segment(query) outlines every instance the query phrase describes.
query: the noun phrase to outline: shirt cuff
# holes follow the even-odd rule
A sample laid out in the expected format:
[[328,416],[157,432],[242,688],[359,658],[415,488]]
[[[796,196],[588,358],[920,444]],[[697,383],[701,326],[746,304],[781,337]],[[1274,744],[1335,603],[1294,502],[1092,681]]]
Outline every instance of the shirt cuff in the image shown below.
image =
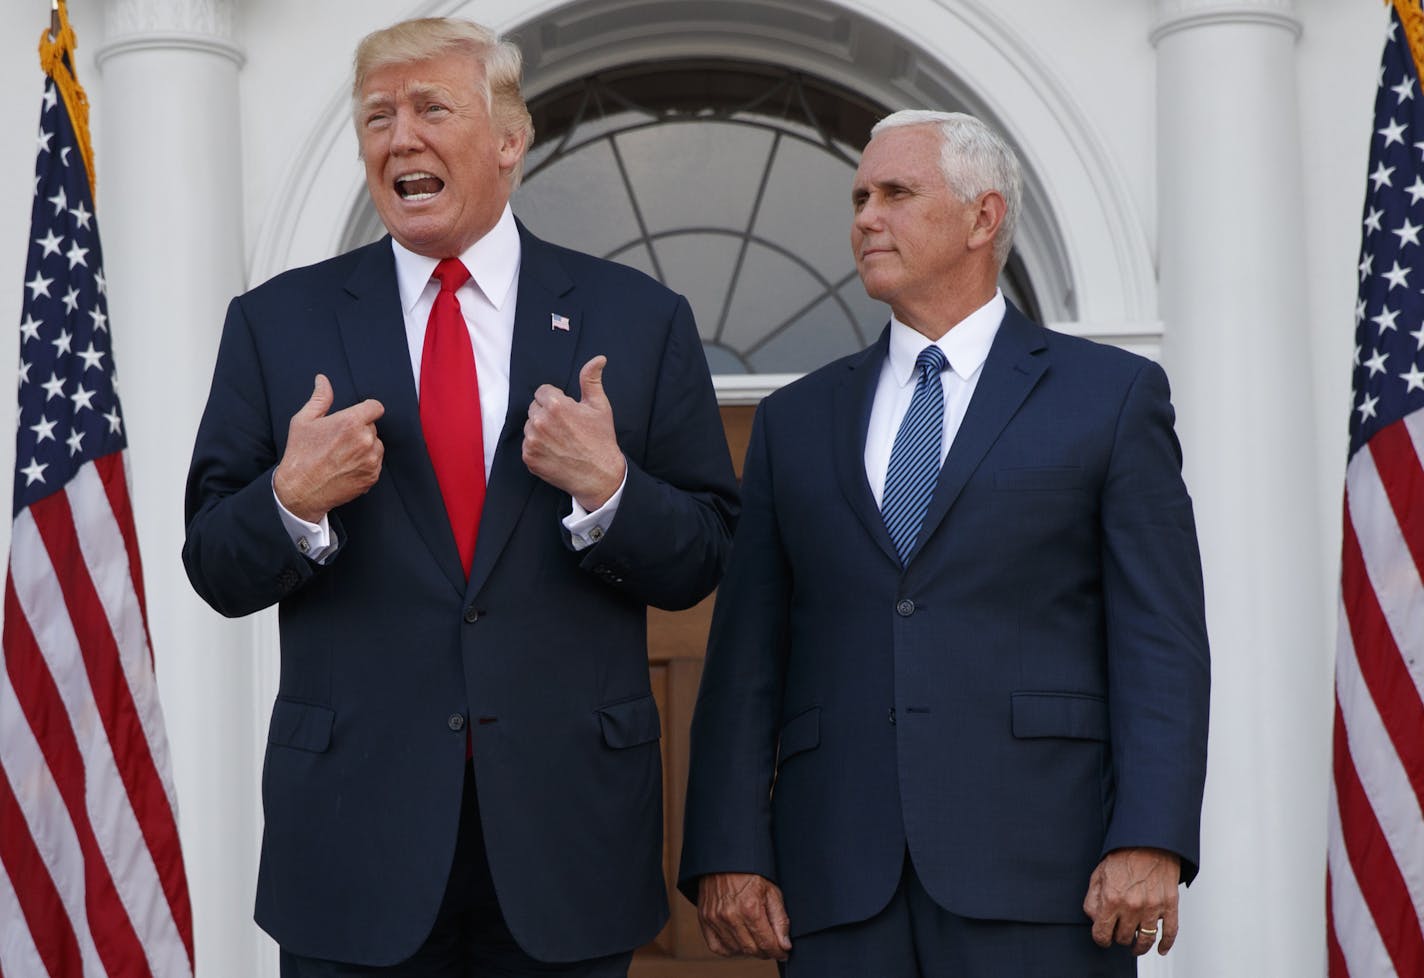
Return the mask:
[[291,513],[281,502],[273,486],[273,494],[285,531],[298,551],[308,558],[319,564],[323,564],[338,548],[333,541],[328,517],[324,515],[319,524],[310,523]]
[[586,511],[579,502],[571,497],[572,512],[561,521],[570,534],[573,547],[577,551],[585,550],[600,541],[611,526],[618,509],[622,493],[627,482],[627,470],[625,465],[625,474],[618,488],[604,504],[593,512]]

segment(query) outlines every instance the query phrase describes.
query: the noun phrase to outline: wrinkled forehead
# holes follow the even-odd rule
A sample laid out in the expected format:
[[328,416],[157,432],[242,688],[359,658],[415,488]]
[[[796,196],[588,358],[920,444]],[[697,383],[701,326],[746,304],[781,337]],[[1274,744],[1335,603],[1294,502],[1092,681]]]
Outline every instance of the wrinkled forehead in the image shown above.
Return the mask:
[[372,101],[403,101],[427,99],[431,97],[463,100],[483,91],[484,70],[480,60],[460,52],[450,53],[414,61],[394,61],[371,67],[362,80],[360,98],[362,104]]
[[941,162],[943,143],[939,134],[933,126],[917,125],[885,129],[873,137],[863,151],[854,182],[857,187],[875,185],[887,182],[902,182],[912,180],[942,179]]

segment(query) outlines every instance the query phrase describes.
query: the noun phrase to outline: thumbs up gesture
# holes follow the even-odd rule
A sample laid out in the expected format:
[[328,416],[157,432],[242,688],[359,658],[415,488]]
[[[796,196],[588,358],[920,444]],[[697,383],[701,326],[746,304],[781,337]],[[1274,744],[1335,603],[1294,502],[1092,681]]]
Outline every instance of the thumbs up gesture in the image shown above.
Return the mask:
[[367,492],[380,476],[384,450],[374,424],[385,412],[382,404],[372,398],[330,414],[333,398],[332,386],[325,375],[317,373],[311,398],[291,418],[285,452],[274,473],[273,486],[278,500],[292,514],[311,523],[319,522],[330,510]]
[[543,385],[538,388],[529,407],[522,453],[525,464],[532,473],[550,484],[567,492],[586,510],[592,512],[607,502],[622,483],[626,470],[626,462],[617,444],[612,409],[603,387],[603,372],[608,359],[600,354],[587,362],[579,373],[581,400],[574,400],[552,385]]

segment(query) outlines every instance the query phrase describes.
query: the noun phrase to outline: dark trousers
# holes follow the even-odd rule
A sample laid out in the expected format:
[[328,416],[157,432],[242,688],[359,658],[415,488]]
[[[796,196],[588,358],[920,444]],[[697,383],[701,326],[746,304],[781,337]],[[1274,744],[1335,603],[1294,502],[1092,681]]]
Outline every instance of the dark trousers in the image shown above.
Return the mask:
[[887,907],[871,919],[794,937],[789,961],[780,967],[783,978],[1033,978],[1129,978],[1136,975],[1136,961],[1130,950],[1116,945],[1104,950],[1092,942],[1090,923],[1066,925],[983,920],[963,917],[943,909],[927,894],[907,856],[901,882]]
[[281,949],[280,978],[523,978],[537,976],[558,976],[562,978],[626,978],[632,952],[581,962],[554,964],[537,961],[522,951],[508,929],[497,902],[485,852],[473,776],[467,763],[458,840],[449,879],[431,934],[411,958],[392,966],[374,967],[303,957]]

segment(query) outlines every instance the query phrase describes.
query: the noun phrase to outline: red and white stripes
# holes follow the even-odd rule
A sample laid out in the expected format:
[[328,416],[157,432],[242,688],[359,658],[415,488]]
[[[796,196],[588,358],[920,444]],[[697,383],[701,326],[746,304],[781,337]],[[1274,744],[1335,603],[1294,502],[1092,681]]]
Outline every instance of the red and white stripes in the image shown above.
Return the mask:
[[1328,861],[1328,946],[1331,978],[1409,978],[1424,974],[1424,461],[1424,411],[1417,411],[1379,432],[1353,457],[1347,470],[1336,682],[1336,709]]
[[168,753],[149,651],[133,527],[121,454],[83,466],[66,488],[21,511],[14,521],[4,614],[5,669],[0,674],[0,858],[0,975],[185,976],[192,974],[192,922],[179,846]]

